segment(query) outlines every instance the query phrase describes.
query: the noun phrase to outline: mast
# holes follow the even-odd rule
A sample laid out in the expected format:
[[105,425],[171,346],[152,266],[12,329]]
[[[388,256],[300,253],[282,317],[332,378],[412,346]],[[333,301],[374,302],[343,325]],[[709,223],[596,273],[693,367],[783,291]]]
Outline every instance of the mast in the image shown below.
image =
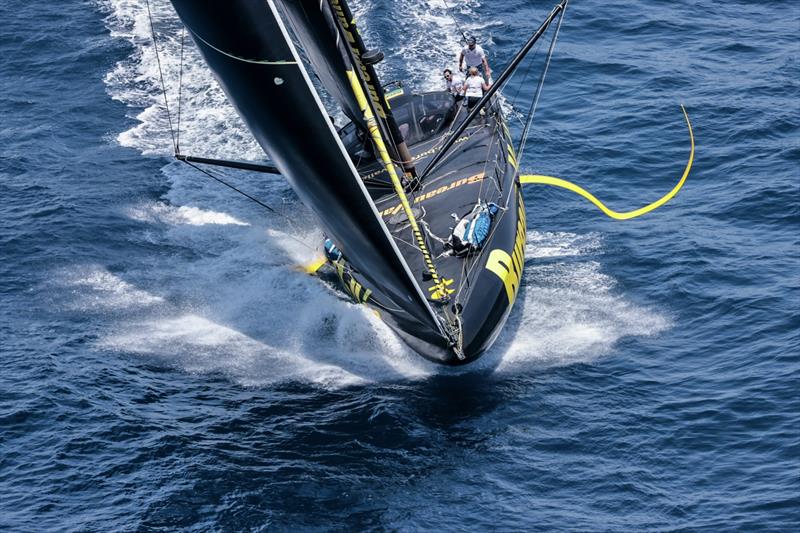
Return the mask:
[[438,317],[431,307],[374,204],[332,124],[288,35],[273,0],[229,0],[223,3],[216,0],[171,0],[174,6],[220,85],[256,139],[305,204],[315,212],[329,236],[337,243],[352,265],[367,282],[380,289],[396,307],[404,320],[415,323],[425,336],[440,338],[444,335]]
[[[397,126],[373,66],[383,58],[382,54],[368,50],[356,28],[349,7],[341,0],[335,3],[324,0],[277,0],[293,31],[322,84],[341,105],[346,115],[367,134],[367,126],[351,88],[349,79],[351,71],[360,71],[365,79],[370,80],[368,93],[376,111],[376,117],[387,141],[387,147],[393,160],[398,162],[405,161],[404,171],[415,174],[411,158],[401,132]],[[347,27],[345,33],[340,33],[339,26]]]
[[347,0],[328,0],[331,7],[338,20],[347,44],[352,51],[354,67],[360,70],[362,78],[368,89],[368,94],[376,113],[378,120],[384,121],[388,130],[390,143],[395,153],[393,157],[402,163],[404,171],[416,176],[415,168],[405,140],[396,122],[374,66],[378,62],[383,59],[383,54],[378,55],[368,50],[356,25],[356,20],[346,1]]

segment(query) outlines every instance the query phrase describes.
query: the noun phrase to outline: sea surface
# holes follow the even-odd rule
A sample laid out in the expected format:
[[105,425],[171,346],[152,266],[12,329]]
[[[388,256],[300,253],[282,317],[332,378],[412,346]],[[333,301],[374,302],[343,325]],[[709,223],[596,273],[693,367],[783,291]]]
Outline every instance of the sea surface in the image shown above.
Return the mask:
[[[798,531],[800,515],[800,8],[792,1],[660,2],[572,1],[563,24],[521,165],[525,171],[573,180],[619,211],[639,208],[669,191],[681,176],[689,155],[689,138],[679,104],[687,106],[698,146],[692,174],[677,198],[649,215],[625,223],[608,219],[586,201],[566,191],[532,185],[527,187],[528,229],[523,292],[496,347],[475,364],[456,370],[437,367],[416,356],[368,312],[293,267],[316,255],[323,233],[282,178],[225,170],[225,178],[277,209],[275,216],[172,158],[170,134],[144,0],[1,1],[0,32],[0,532],[82,531],[484,531]],[[552,0],[352,0],[366,39],[388,55],[380,74],[418,89],[439,89],[441,68],[454,65],[460,32],[477,34],[497,75],[556,2]],[[264,159],[189,41],[181,64],[181,27],[168,1],[150,0],[174,126],[182,77],[180,142],[183,152],[205,157]],[[519,137],[547,50],[546,41],[503,91],[511,129]]]

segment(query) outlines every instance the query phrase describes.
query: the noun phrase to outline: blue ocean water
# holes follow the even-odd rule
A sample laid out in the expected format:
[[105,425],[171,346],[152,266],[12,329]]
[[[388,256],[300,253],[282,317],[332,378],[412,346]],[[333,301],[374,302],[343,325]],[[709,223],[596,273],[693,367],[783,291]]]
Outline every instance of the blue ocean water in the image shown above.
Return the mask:
[[[48,3],[5,0],[0,6],[0,364],[0,531],[368,530],[789,531],[800,528],[800,133],[800,12],[793,2],[570,2],[522,165],[525,170],[575,180],[619,211],[653,202],[676,183],[689,155],[688,136],[678,104],[685,103],[697,136],[697,158],[687,185],[672,202],[640,220],[614,222],[566,191],[531,186],[526,192],[529,230],[523,292],[496,348],[473,366],[453,371],[422,362],[370,315],[291,267],[312,255],[321,231],[282,179],[228,172],[228,178],[292,217],[272,216],[169,158],[170,142],[144,0],[106,0]],[[387,52],[382,75],[422,89],[437,88],[439,69],[453,64],[460,30],[478,34],[497,73],[555,2],[509,0],[446,2],[439,0],[352,1],[367,39]],[[188,154],[256,159],[262,155],[191,47],[184,64],[181,145]],[[152,2],[166,84],[175,111],[181,29],[167,2]],[[535,66],[505,89],[512,131],[518,134],[537,79]]]

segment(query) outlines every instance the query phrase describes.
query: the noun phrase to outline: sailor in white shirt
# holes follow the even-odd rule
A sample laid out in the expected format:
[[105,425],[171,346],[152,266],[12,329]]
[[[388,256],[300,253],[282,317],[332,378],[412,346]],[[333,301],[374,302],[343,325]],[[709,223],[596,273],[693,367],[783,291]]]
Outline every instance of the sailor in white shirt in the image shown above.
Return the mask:
[[443,71],[446,86],[446,90],[454,97],[457,102],[464,98],[464,92],[463,88],[464,80],[462,76],[458,73],[453,74],[453,72],[448,68]]
[[488,91],[492,87],[485,82],[485,81],[478,71],[477,67],[471,67],[469,70],[469,75],[464,83],[463,88],[467,101],[467,107],[471,110],[478,102],[482,97],[484,91]]
[[459,70],[463,73],[465,61],[467,70],[473,67],[479,68],[483,68],[486,79],[491,80],[491,70],[487,61],[486,54],[480,45],[477,45],[475,37],[468,37],[467,46],[462,49],[459,59]]

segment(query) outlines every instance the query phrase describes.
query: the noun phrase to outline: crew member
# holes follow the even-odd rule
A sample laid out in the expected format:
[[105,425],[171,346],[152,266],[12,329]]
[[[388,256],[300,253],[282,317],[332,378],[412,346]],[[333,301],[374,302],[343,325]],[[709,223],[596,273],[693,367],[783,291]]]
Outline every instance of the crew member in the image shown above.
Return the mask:
[[469,70],[469,75],[464,83],[463,88],[467,101],[467,105],[468,109],[472,109],[480,100],[483,95],[483,91],[488,91],[491,87],[483,78],[480,74],[477,67],[471,67]]
[[467,41],[467,46],[462,49],[459,58],[459,71],[464,72],[464,65],[465,61],[467,70],[473,67],[478,68],[482,68],[485,76],[485,80],[491,80],[491,70],[487,61],[486,54],[481,46],[477,45],[475,37],[469,37]]
[[461,101],[464,97],[463,85],[464,83],[463,77],[456,72],[455,76],[449,68],[443,71],[443,74],[446,86],[446,90],[454,97],[456,101]]

